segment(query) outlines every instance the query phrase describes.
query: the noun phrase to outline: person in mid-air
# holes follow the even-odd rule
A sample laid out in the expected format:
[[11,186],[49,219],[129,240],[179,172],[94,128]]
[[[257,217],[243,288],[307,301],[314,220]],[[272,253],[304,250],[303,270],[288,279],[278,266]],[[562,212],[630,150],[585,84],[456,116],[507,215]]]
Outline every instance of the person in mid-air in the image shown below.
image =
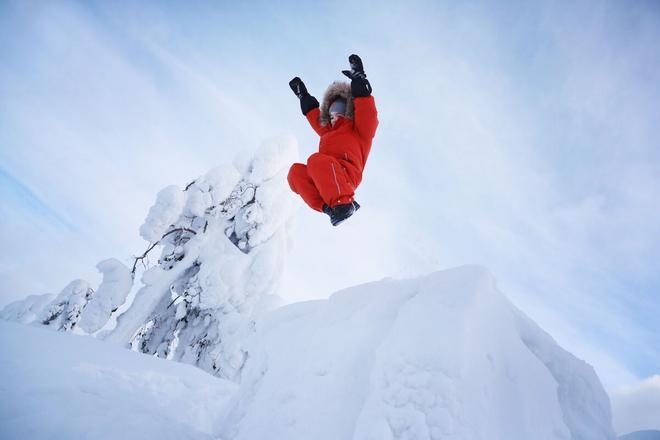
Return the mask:
[[309,94],[302,80],[297,76],[288,83],[293,91],[300,100],[301,109],[311,125],[320,137],[319,151],[309,157],[306,164],[296,163],[291,166],[288,175],[288,181],[292,190],[301,196],[305,203],[315,210],[329,215],[332,225],[336,226],[351,216],[360,206],[354,199],[355,190],[361,182],[364,169],[378,124],[377,112],[374,99],[371,95],[371,86],[364,71],[363,64],[359,56],[354,54],[349,57],[350,69],[341,72],[352,80],[350,84],[343,82],[333,82],[326,91],[320,106],[316,98]]

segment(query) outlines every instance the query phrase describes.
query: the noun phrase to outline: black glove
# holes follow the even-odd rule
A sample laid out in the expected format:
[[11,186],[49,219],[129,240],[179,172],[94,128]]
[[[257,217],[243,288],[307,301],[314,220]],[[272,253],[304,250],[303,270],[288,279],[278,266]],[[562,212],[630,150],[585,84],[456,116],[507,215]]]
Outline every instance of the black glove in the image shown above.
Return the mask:
[[307,90],[305,85],[299,77],[294,77],[289,83],[289,85],[292,90],[300,100],[301,108],[303,114],[306,115],[310,111],[315,108],[319,108],[319,103],[316,98],[310,95]]
[[303,82],[299,77],[294,77],[289,83],[289,85],[292,90],[300,100],[304,96],[309,94],[304,83]]
[[371,87],[369,82],[366,78],[366,74],[365,74],[362,61],[358,55],[354,54],[349,56],[349,62],[352,70],[343,70],[342,73],[346,76],[351,79],[351,89],[353,97],[366,97],[371,95]]

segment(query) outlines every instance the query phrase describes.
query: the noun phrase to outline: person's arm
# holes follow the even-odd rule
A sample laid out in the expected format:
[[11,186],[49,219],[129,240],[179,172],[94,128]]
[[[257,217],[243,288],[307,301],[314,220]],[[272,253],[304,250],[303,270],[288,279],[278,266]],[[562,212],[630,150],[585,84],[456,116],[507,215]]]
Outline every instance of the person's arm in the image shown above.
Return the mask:
[[342,71],[342,73],[351,79],[351,92],[354,99],[355,110],[354,121],[355,129],[360,137],[368,141],[374,137],[378,124],[377,112],[374,99],[371,95],[372,89],[370,84],[366,77],[364,70],[362,61],[358,55],[352,54],[349,58],[351,69]]
[[308,93],[305,85],[299,77],[294,77],[289,83],[290,87],[294,93],[299,98],[302,112],[306,117],[312,127],[320,136],[328,129],[320,125],[319,117],[320,113],[318,100]]

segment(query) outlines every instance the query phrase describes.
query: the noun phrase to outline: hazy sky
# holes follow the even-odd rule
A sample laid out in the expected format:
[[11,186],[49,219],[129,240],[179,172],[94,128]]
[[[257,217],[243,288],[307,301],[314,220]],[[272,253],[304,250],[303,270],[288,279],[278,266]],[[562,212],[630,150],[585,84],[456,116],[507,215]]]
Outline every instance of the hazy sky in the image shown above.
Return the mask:
[[350,52],[362,55],[380,113],[380,126],[357,198],[364,208],[341,228],[333,229],[325,217],[300,206],[297,244],[290,257],[282,294],[290,301],[323,297],[340,288],[389,276],[406,277],[463,264],[487,265],[511,300],[549,331],[565,347],[594,365],[607,388],[619,387],[660,372],[660,144],[660,8],[656,2],[318,2],[191,2],[171,3],[3,1],[0,10],[0,305],[32,293],[57,292],[74,277],[99,282],[94,264],[112,255],[128,263],[147,246],[137,232],[158,190],[172,183],[182,185],[272,135],[294,134],[298,139],[303,160],[316,149],[318,140],[305,121],[286,82],[298,74],[319,98],[329,83],[340,78]]

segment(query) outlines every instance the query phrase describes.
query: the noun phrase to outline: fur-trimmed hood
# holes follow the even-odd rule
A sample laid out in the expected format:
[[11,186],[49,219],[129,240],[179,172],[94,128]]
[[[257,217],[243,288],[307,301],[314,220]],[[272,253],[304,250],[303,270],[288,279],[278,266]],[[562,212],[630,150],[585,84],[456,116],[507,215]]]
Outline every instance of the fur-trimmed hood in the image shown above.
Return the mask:
[[351,93],[351,87],[348,82],[336,81],[329,86],[324,95],[320,107],[320,114],[319,118],[321,126],[326,126],[330,124],[330,116],[329,109],[332,102],[338,98],[342,98],[346,100],[347,104],[345,117],[353,120],[354,114],[354,106],[353,97]]

